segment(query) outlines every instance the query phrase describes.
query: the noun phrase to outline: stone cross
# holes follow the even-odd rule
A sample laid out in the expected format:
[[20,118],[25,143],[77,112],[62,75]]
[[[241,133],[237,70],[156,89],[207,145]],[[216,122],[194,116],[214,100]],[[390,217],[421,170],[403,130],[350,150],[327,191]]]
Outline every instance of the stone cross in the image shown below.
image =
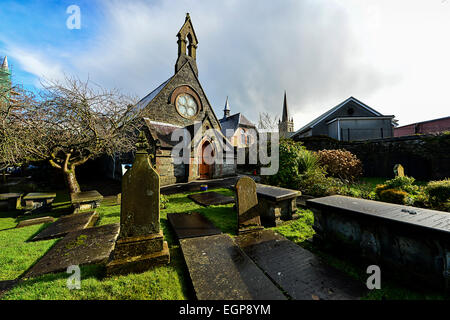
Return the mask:
[[396,164],[394,167],[394,172],[396,177],[404,177],[405,175],[404,171],[404,167],[400,164]]
[[119,238],[143,236],[160,232],[160,179],[158,174],[153,168],[149,159],[147,151],[148,145],[144,134],[141,132],[137,145],[137,150],[134,162],[131,168],[125,174],[122,178],[121,213],[120,220],[121,225]]
[[256,184],[254,180],[248,177],[241,177],[236,184],[236,206],[238,217],[238,233],[244,233],[249,231],[258,230],[262,229],[261,224],[259,212],[257,211],[258,201],[256,190]]

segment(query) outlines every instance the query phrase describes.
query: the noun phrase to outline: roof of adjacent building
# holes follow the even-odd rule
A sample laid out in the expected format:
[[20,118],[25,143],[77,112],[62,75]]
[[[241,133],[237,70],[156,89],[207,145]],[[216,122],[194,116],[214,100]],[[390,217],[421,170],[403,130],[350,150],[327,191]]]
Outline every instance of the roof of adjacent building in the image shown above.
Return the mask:
[[407,127],[414,125],[416,125],[428,123],[432,122],[441,121],[449,120],[450,118],[450,116],[446,117],[445,117],[429,120],[428,120],[420,122],[412,123],[410,124],[397,127],[396,129],[399,129]]
[[342,107],[345,106],[348,102],[352,101],[354,102],[368,111],[372,113],[376,116],[383,116],[381,113],[375,110],[357,99],[353,97],[349,97],[349,98],[345,100],[336,106],[332,108],[320,116],[316,118],[292,134],[294,135],[300,133],[302,133],[312,128]]
[[240,113],[236,113],[236,114],[230,116],[226,118],[223,118],[219,120],[222,128],[222,132],[225,133],[227,129],[231,129],[234,132],[241,126],[256,128],[255,124],[248,120],[244,115]]

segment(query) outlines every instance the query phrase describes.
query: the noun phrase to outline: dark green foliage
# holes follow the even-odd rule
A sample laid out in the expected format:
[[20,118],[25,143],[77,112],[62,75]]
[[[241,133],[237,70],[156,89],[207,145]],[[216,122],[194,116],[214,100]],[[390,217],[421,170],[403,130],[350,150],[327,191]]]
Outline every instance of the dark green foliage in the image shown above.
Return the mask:
[[404,191],[396,189],[385,189],[380,192],[379,196],[381,201],[386,202],[398,204],[405,204],[407,203],[408,195],[409,194]]
[[280,139],[279,162],[279,170],[277,174],[271,176],[267,176],[263,182],[272,185],[298,190],[305,194],[316,196],[322,196],[336,193],[339,183],[337,180],[326,176],[326,172],[324,168],[320,166],[316,155],[312,152],[307,150],[301,143],[290,140]]
[[450,201],[450,179],[444,179],[446,180],[436,181],[430,181],[425,188],[425,192],[429,195],[429,199],[431,203],[439,205],[444,203],[448,201]]

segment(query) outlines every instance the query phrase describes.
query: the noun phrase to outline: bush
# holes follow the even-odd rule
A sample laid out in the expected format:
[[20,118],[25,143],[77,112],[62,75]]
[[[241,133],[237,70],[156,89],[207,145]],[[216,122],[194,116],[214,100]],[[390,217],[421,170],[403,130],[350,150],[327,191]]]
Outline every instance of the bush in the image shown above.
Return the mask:
[[279,147],[279,171],[274,175],[264,177],[264,183],[298,190],[301,177],[301,175],[310,170],[314,170],[318,168],[318,161],[316,156],[305,148],[301,143],[286,139],[281,139]]
[[376,186],[375,191],[376,195],[380,198],[380,193],[384,190],[391,189],[400,190],[406,192],[407,194],[414,195],[418,193],[419,187],[415,185],[414,186],[415,179],[412,177],[403,176],[405,177],[397,177],[393,179],[386,181],[385,184],[379,185]]
[[430,181],[425,188],[425,192],[429,195],[429,198],[430,202],[436,205],[444,204],[446,202],[450,200],[450,179],[444,179],[446,180],[436,181]]
[[355,155],[348,151],[343,149],[339,149],[335,150],[323,150],[316,152],[319,160],[319,164],[325,167],[329,175],[336,178],[343,180],[353,181],[361,176],[363,171],[361,162]]
[[325,169],[321,167],[316,168],[308,170],[300,176],[298,188],[303,194],[305,194],[317,197],[332,195],[338,193],[343,183],[337,179],[331,177],[327,177]]
[[379,196],[381,201],[386,202],[398,204],[406,204],[408,200],[408,195],[409,194],[404,191],[396,189],[387,189],[381,191]]

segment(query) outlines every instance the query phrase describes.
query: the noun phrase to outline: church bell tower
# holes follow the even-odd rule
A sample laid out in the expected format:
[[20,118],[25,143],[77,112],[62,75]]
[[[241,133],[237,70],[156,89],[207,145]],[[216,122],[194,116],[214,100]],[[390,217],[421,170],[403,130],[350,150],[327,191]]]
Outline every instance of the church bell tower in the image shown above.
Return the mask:
[[290,119],[289,115],[287,103],[286,91],[285,90],[284,97],[283,107],[282,118],[280,122],[279,120],[278,126],[279,132],[279,136],[284,138],[288,138],[293,131],[294,133],[294,125],[292,116]]
[[198,76],[198,71],[196,63],[196,53],[198,42],[191,20],[188,12],[186,15],[185,22],[181,28],[177,35],[178,41],[178,58],[175,67],[175,74],[188,60],[195,71],[196,76]]

